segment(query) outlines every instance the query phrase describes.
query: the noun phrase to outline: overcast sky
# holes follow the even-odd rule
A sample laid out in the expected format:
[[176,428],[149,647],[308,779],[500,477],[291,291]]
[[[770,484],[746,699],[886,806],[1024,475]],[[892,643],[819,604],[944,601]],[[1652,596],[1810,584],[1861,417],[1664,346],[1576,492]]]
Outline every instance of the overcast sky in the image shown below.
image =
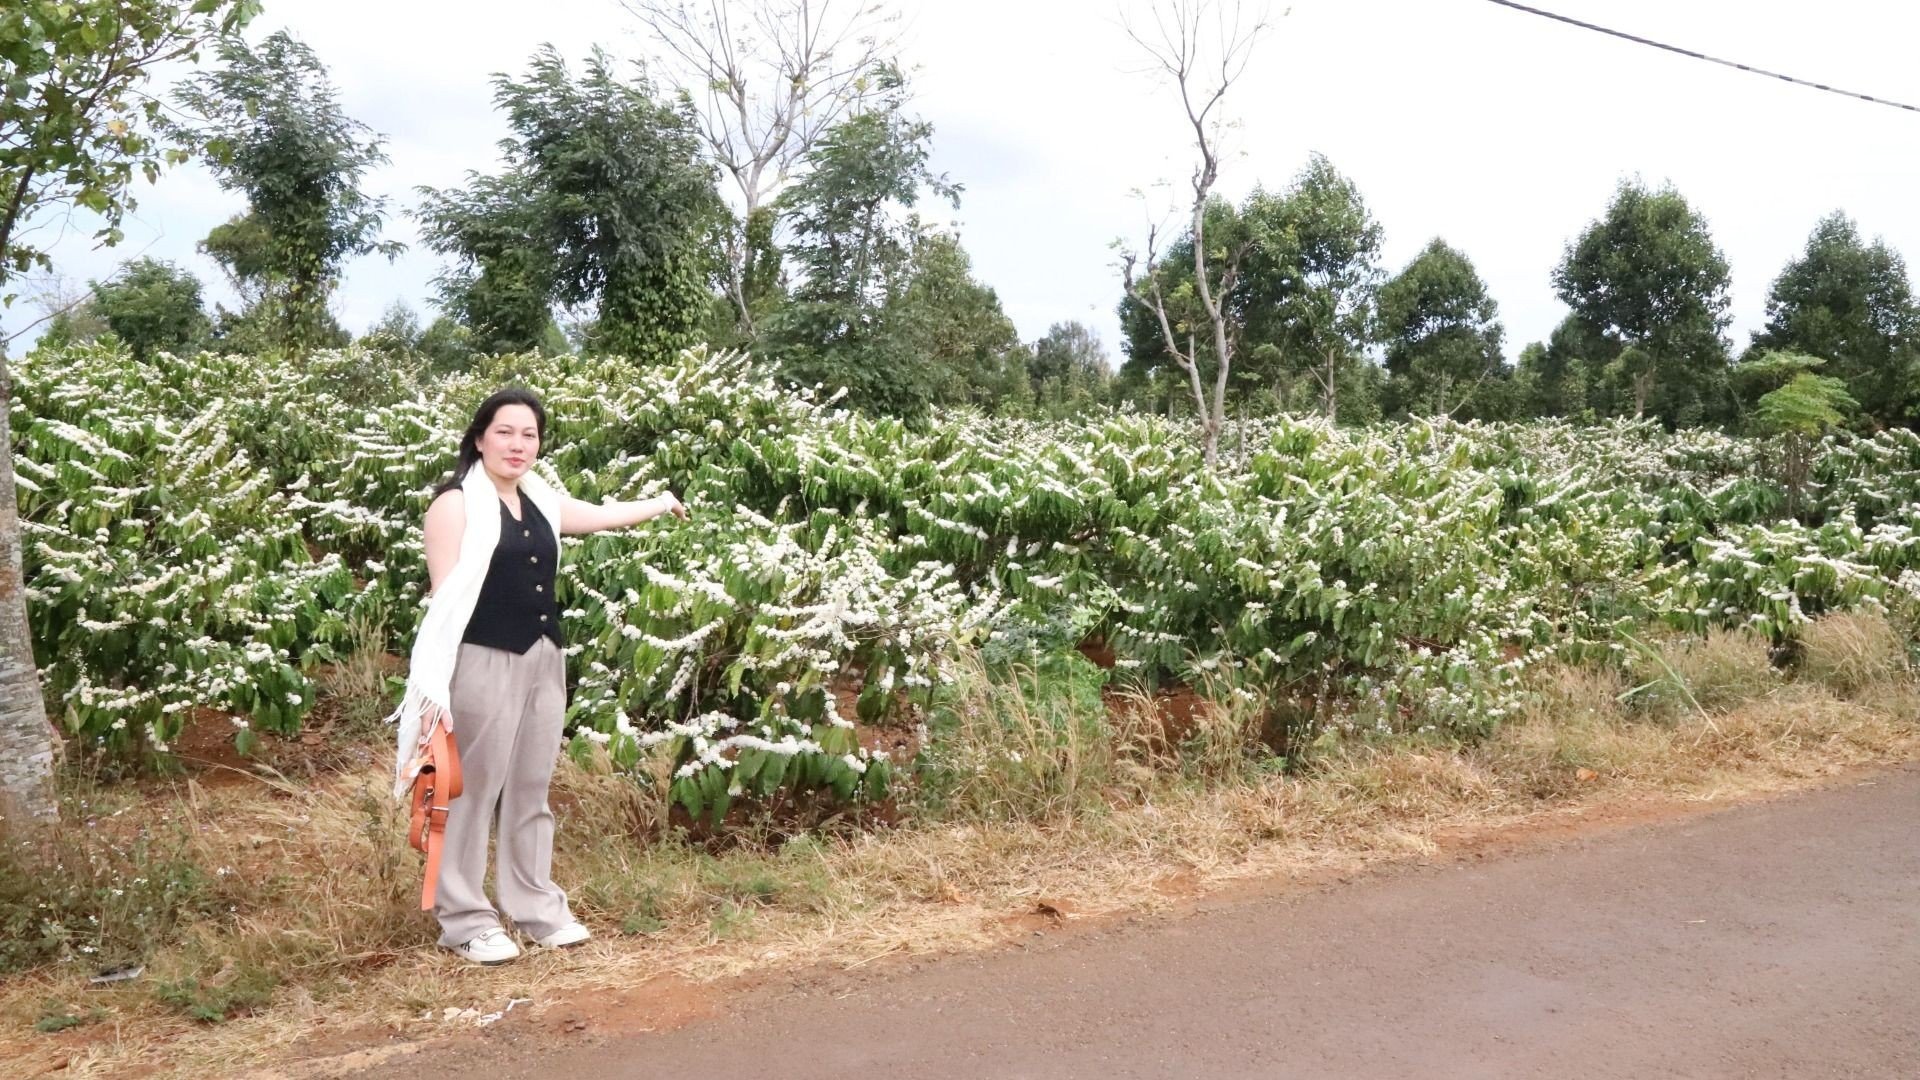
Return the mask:
[[[1912,258],[1920,253],[1920,117],[1633,45],[1475,0],[1298,0],[1273,4],[1274,26],[1225,104],[1234,120],[1219,191],[1236,199],[1257,183],[1281,188],[1315,150],[1355,181],[1385,232],[1384,265],[1395,272],[1437,234],[1470,255],[1499,304],[1510,354],[1547,335],[1564,314],[1548,279],[1568,240],[1599,214],[1622,176],[1673,182],[1705,217],[1732,267],[1732,337],[1739,348],[1763,320],[1766,289],[1821,216],[1838,208]],[[976,268],[1028,340],[1068,318],[1092,324],[1117,360],[1115,239],[1139,240],[1151,220],[1170,221],[1191,157],[1177,98],[1142,70],[1142,57],[1121,30],[1116,0],[905,0],[903,56],[916,67],[915,109],[935,126],[935,166],[966,186],[956,225]],[[596,44],[619,56],[645,56],[649,45],[615,0],[269,0],[249,37],[289,28],[330,67],[346,111],[386,136],[392,162],[367,179],[394,211],[387,234],[412,246],[396,263],[369,257],[349,264],[334,309],[349,329],[362,330],[397,298],[426,313],[440,259],[420,245],[410,211],[419,185],[459,185],[469,169],[493,170],[505,127],[491,106],[491,74],[522,71],[535,46],[551,41],[575,62]],[[1851,0],[1535,0],[1535,5],[1724,57],[1898,100],[1920,103],[1911,43],[1920,39],[1920,5]],[[107,275],[120,260],[142,254],[176,261],[203,277],[213,298],[229,297],[216,266],[193,250],[209,229],[245,207],[194,166],[145,186],[120,248],[94,251],[84,219],[75,217],[54,250],[58,270],[75,283]],[[18,303],[0,325],[22,327],[34,314]]]

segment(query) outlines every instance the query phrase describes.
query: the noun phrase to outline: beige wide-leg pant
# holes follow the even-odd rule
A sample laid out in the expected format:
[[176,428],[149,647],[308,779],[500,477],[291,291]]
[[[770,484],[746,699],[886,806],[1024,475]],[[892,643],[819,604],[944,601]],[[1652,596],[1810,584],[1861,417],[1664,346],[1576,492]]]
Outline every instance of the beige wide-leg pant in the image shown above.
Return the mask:
[[[572,921],[565,893],[550,881],[554,820],[546,798],[561,742],[565,705],[565,666],[562,651],[544,636],[524,654],[462,643],[450,689],[453,733],[462,771],[463,790],[450,806],[434,912],[442,928],[441,944],[456,946],[499,924],[502,911],[524,932],[535,937],[551,934]],[[485,893],[489,832],[498,823],[496,884],[501,908],[497,912]]]

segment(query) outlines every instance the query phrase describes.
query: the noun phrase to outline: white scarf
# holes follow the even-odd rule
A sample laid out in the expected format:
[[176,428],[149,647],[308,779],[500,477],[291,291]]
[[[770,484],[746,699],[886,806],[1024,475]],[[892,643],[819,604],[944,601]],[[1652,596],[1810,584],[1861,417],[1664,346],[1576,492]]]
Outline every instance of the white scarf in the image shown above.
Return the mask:
[[[418,753],[423,736],[422,723],[431,707],[450,717],[450,688],[459,650],[500,537],[500,499],[493,481],[481,464],[476,461],[461,481],[466,521],[456,565],[426,601],[426,608],[412,652],[406,693],[398,710],[387,720],[398,721],[394,796],[405,800],[421,762]],[[529,469],[519,480],[520,493],[531,500],[554,531],[557,551],[564,493]]]

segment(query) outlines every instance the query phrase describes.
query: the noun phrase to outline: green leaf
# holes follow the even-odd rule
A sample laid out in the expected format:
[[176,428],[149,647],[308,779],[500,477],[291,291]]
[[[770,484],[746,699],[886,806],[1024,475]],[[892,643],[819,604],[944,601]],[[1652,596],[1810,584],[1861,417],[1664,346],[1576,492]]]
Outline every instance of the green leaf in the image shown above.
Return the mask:
[[777,791],[788,772],[793,757],[775,752],[769,754],[758,775],[760,795],[768,796]]
[[887,693],[882,689],[877,678],[871,676],[856,700],[856,713],[860,720],[869,724],[878,723],[885,715],[889,701]]
[[675,779],[670,785],[669,794],[672,800],[682,806],[691,817],[698,819],[701,815],[704,808],[704,797],[697,779],[692,777]]

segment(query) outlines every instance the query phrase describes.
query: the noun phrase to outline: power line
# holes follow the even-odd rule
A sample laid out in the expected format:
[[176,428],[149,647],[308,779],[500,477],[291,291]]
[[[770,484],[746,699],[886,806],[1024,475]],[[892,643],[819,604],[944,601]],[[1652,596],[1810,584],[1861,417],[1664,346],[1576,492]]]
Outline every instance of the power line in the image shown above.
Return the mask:
[[1486,0],[1497,5],[1688,57],[1772,78],[1793,84],[1920,114],[1920,107],[1806,80],[1789,75],[1711,56],[1703,53],[1602,26],[1509,0]]

